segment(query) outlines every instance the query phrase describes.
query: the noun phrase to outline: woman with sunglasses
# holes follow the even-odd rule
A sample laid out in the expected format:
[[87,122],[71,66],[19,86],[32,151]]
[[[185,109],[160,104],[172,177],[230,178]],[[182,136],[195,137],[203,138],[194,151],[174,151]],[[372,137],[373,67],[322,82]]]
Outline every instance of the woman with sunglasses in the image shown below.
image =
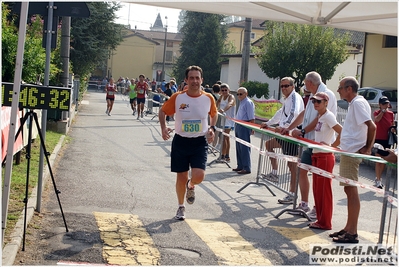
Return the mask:
[[[340,137],[342,126],[338,123],[334,114],[327,109],[329,98],[325,92],[318,92],[310,98],[314,106],[314,108],[318,113],[315,119],[301,131],[303,135],[311,131],[315,130],[315,141],[330,146],[337,147],[340,142]],[[333,199],[332,188],[332,179],[313,173],[313,191],[317,216],[317,221],[309,224],[309,228],[313,228],[327,230],[332,230]],[[312,157],[312,165],[328,172],[332,173],[335,162],[335,157],[333,153],[314,147]],[[335,131],[338,135],[335,139]]]
[[216,104],[219,112],[225,115],[225,123],[223,131],[228,135],[224,135],[222,139],[223,141],[221,157],[221,160],[225,160],[226,162],[230,162],[230,158],[229,154],[230,148],[230,140],[229,135],[231,130],[234,130],[234,122],[228,118],[235,118],[235,98],[230,92],[229,84],[223,83],[220,86],[221,95],[218,100]]

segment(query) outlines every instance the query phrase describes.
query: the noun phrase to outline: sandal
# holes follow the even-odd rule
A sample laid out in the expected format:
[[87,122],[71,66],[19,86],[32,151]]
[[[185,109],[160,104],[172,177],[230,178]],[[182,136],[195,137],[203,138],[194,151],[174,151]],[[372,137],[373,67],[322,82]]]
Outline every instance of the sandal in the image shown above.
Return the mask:
[[336,237],[333,238],[333,241],[339,243],[358,243],[359,241],[358,236],[357,234],[353,234],[345,233],[346,234]]
[[343,228],[342,230],[341,230],[338,232],[336,232],[329,234],[329,237],[334,238],[334,237],[338,237],[347,233],[346,232]]

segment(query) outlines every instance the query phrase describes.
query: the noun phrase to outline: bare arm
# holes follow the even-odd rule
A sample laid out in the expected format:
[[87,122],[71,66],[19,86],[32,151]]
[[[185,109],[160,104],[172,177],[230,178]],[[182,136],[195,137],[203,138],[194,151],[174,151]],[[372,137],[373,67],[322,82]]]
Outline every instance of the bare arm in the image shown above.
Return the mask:
[[368,128],[367,133],[367,138],[366,145],[362,148],[361,148],[359,152],[362,154],[365,154],[370,155],[371,153],[371,149],[373,145],[375,139],[376,131],[376,127],[375,123],[371,120],[365,122]]
[[167,140],[170,138],[170,133],[174,130],[166,126],[166,115],[162,108],[159,111],[159,112],[158,116],[161,128],[162,139]]
[[229,101],[227,105],[223,111],[224,111],[224,112],[228,110],[235,105],[235,99],[233,95],[229,95]]
[[384,113],[381,109],[379,113],[379,114],[375,116],[374,115],[374,120],[375,122],[379,122],[382,118]]
[[292,122],[288,128],[290,130],[294,129],[295,128],[303,122],[305,110],[301,111],[301,113],[299,113],[295,120]]
[[389,155],[384,157],[385,156],[381,156],[383,159],[391,163],[397,164],[398,159],[396,154],[391,150],[386,150],[389,151]]
[[333,128],[338,134],[335,141],[330,145],[333,147],[338,147],[340,143],[340,137],[342,130],[342,126],[340,124],[336,124]]
[[306,133],[310,132],[314,130],[318,122],[318,115],[311,123],[304,128],[304,129]]
[[[311,123],[304,128],[306,134],[307,133],[313,131],[316,126],[318,121],[318,117],[316,117]],[[300,130],[296,129],[294,129],[291,134],[293,135],[291,136],[298,138],[300,136],[302,136],[302,132]],[[289,128],[288,129],[290,128],[292,124],[291,124]]]
[[206,135],[208,143],[212,143],[214,139],[215,135],[215,133],[213,129],[212,130],[212,126],[215,126],[217,121],[218,115],[218,113],[216,113],[215,116],[211,117],[210,118],[210,126],[211,126],[208,130],[207,135]]

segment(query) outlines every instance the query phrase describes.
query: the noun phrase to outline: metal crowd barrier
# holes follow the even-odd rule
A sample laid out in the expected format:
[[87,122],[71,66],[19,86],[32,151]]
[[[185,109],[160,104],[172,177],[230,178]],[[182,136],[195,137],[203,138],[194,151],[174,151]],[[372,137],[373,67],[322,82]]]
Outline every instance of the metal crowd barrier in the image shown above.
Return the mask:
[[[147,108],[146,115],[148,114],[152,114],[154,115],[151,120],[152,120],[157,117],[158,117],[159,111],[166,99],[167,100],[169,98],[168,96],[160,93],[152,92],[153,91],[149,92],[147,100]],[[160,101],[157,101],[152,98],[156,95],[160,96]]]
[[[274,153],[268,152],[265,148],[265,143],[273,138],[285,140],[293,145],[299,141],[298,150],[298,155],[301,155],[303,150],[308,147],[313,148],[316,144],[291,137],[284,136],[277,133],[270,133],[267,131],[258,130],[262,134],[260,147],[257,147],[252,144],[247,143],[246,145],[259,151],[259,156],[257,173],[255,182],[249,182],[236,192],[240,192],[251,184],[261,185],[266,187],[274,197],[275,196],[272,187],[290,195],[291,174],[287,166],[287,161],[297,162],[297,167],[295,183],[295,191],[293,195],[294,200],[291,208],[284,209],[275,216],[277,218],[281,215],[286,212],[295,210],[297,214],[299,213],[310,221],[306,213],[296,210],[299,184],[299,168],[304,169],[311,173],[316,172],[328,179],[333,179],[366,189],[384,196],[383,201],[378,243],[397,244],[398,213],[397,184],[397,179],[392,173],[396,166],[388,164],[386,175],[385,189],[378,189],[370,185],[355,181],[350,180],[337,174],[330,173],[317,168],[313,166],[301,163],[299,158],[282,154],[281,148],[274,149]],[[269,157],[276,157],[278,169],[278,180],[269,179],[267,174],[271,172],[272,167]],[[383,163],[387,163],[377,157],[371,157],[363,160],[370,160]],[[344,152],[331,150],[338,156]],[[231,139],[240,142],[241,140],[230,135]],[[249,126],[244,123],[242,125],[250,128],[255,126],[251,125]]]
[[[380,222],[379,236],[378,243],[387,246],[385,247],[392,246],[396,257],[397,259],[398,251],[397,239],[398,235],[398,212],[397,207],[390,202],[386,196],[383,200],[381,217]],[[397,197],[397,188],[398,182],[397,177],[393,175],[394,169],[392,166],[388,166],[386,173],[385,190],[385,195],[391,195]],[[392,181],[394,183],[391,185]]]

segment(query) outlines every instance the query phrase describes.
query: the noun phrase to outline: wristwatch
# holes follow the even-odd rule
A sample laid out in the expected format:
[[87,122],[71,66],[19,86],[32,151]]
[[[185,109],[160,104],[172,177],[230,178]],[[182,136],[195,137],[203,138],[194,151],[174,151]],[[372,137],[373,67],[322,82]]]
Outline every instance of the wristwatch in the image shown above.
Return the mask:
[[303,137],[304,136],[306,132],[305,133],[305,129],[301,129],[301,133]]
[[216,132],[216,128],[217,127],[213,126],[208,127],[214,131],[212,132]]

